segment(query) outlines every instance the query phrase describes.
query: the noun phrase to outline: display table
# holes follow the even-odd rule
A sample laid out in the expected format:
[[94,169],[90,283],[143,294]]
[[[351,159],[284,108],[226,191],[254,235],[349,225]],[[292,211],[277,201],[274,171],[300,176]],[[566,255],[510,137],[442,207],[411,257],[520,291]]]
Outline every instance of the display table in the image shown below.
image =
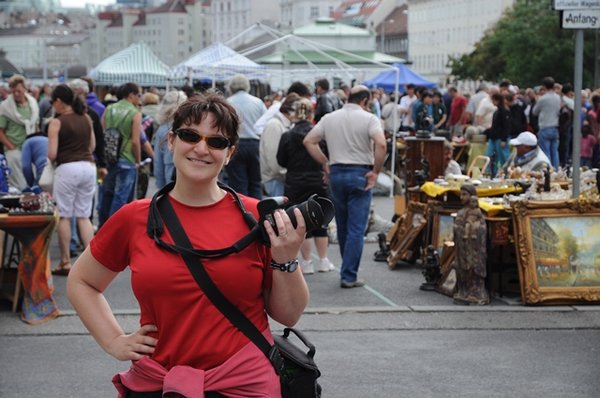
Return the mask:
[[6,214],[0,215],[0,228],[11,235],[21,243],[21,255],[18,267],[18,272],[24,288],[24,294],[21,318],[24,322],[31,324],[41,323],[54,318],[59,315],[59,310],[53,296],[53,286],[50,266],[49,249],[52,236],[59,220],[58,213],[53,214],[19,215],[10,215]]
[[[454,194],[458,197],[460,196],[460,188],[449,185],[440,185],[433,182],[425,182],[420,188],[421,191],[431,198],[435,198],[450,192]],[[522,192],[521,188],[517,186],[501,186],[503,187],[491,188],[476,188],[478,197],[484,197],[501,196],[507,194],[513,194]]]

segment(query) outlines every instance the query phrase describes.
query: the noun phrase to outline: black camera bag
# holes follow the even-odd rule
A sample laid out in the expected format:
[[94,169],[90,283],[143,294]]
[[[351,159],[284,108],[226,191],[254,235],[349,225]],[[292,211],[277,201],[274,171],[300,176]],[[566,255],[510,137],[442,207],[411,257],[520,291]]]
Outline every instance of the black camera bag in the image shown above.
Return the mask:
[[[314,361],[315,348],[300,331],[290,328],[285,328],[282,336],[274,336],[274,345],[272,345],[246,316],[226,298],[214,283],[206,271],[199,257],[190,250],[180,252],[193,277],[205,294],[217,309],[223,313],[227,319],[254,343],[269,359],[280,378],[282,398],[321,398],[321,386],[316,382],[321,373]],[[192,245],[178,219],[174,210],[166,197],[158,199],[158,207],[160,214],[176,245],[188,249],[192,249]],[[292,331],[308,349],[308,353],[298,347],[288,338]]]
[[[317,381],[321,374],[314,360],[315,348],[313,344],[309,342],[304,334],[297,330],[292,328],[285,328],[283,335],[274,335],[274,342],[283,360],[283,370],[280,375],[282,397],[289,398],[317,398],[321,397],[321,387]],[[307,352],[297,347],[289,338],[290,332],[296,335],[301,342],[305,345],[308,350]]]

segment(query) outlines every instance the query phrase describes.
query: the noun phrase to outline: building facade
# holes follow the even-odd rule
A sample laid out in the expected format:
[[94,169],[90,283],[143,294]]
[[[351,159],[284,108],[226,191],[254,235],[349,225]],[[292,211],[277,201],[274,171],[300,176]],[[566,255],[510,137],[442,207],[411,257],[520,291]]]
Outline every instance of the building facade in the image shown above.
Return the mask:
[[[212,32],[211,43],[221,42],[222,43],[228,42],[228,47],[235,47],[239,42],[235,40],[229,41],[255,23],[260,22],[272,25],[280,22],[281,18],[280,7],[277,6],[276,0],[210,0],[210,7],[209,16],[212,26]],[[240,39],[239,43],[245,40]]]
[[409,39],[408,59],[413,64],[412,68],[429,79],[440,84],[445,84],[450,72],[448,65],[450,57],[458,57],[473,51],[475,43],[482,38],[486,30],[492,27],[501,17],[505,11],[513,5],[514,0],[408,0],[408,25]]
[[311,24],[321,17],[330,17],[336,8],[340,4],[340,0],[280,0],[281,15],[280,24],[280,28],[283,30],[291,30]]

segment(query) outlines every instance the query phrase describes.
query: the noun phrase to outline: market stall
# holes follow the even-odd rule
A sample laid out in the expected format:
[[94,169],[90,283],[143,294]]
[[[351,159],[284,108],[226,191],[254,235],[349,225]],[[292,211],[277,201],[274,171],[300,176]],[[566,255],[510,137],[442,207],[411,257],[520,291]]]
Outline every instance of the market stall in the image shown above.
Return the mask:
[[486,286],[490,293],[500,296],[506,294],[506,279],[518,279],[518,293],[523,304],[591,303],[600,301],[600,248],[596,216],[600,216],[600,200],[595,170],[583,170],[580,176],[581,195],[576,199],[571,199],[572,181],[563,173],[548,172],[530,173],[495,179],[483,178],[475,180],[465,177],[457,179],[451,176],[410,188],[407,210],[397,221],[390,237],[389,253],[387,260],[389,268],[393,269],[411,264],[422,266],[425,282],[420,288],[437,291],[452,297],[455,293],[457,280],[456,271],[457,264],[453,232],[456,214],[464,205],[460,203],[461,187],[465,184],[474,184],[478,198],[478,206],[485,218],[486,238],[483,250],[487,250],[486,269]]

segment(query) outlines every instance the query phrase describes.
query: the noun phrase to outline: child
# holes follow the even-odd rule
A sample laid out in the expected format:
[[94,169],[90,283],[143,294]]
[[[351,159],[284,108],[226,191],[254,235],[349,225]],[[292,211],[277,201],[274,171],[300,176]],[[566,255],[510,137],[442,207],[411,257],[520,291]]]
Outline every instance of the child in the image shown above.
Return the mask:
[[582,129],[582,135],[580,145],[580,157],[581,167],[586,167],[591,168],[592,166],[593,149],[597,141],[592,132],[590,125],[585,120]]

